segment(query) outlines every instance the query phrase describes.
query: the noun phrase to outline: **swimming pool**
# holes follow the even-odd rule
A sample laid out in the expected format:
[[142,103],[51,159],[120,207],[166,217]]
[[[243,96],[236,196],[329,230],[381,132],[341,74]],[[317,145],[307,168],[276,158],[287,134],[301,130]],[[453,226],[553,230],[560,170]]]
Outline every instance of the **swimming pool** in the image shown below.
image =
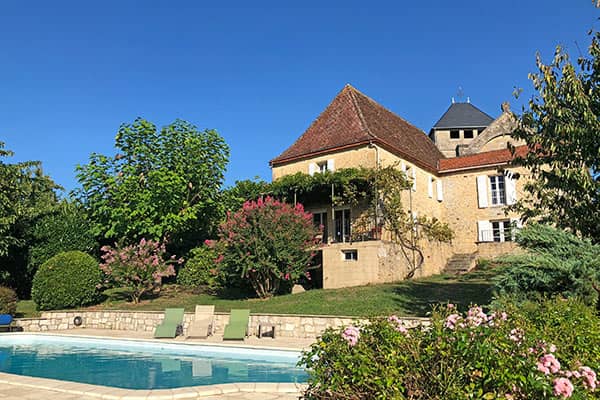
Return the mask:
[[153,341],[138,341],[18,334],[2,334],[0,338],[0,372],[36,377],[47,378],[128,389],[168,389],[192,386],[248,382],[286,382],[301,383],[306,381],[306,372],[296,366],[300,353],[296,351],[259,349],[240,347],[164,343]]

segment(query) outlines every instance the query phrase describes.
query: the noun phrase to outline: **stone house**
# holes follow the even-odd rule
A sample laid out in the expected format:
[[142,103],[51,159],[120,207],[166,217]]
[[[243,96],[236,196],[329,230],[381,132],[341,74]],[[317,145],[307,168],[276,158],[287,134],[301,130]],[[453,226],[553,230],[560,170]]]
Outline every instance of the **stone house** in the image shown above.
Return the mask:
[[[506,142],[516,145],[517,153],[526,152],[526,147],[509,137],[515,125],[507,105],[503,105],[501,114],[496,120],[469,103],[453,103],[431,130],[429,135],[347,84],[328,106],[299,138],[280,155],[270,161],[273,180],[300,172],[311,175],[353,167],[375,168],[393,165],[405,172],[413,184],[402,200],[414,216],[427,215],[448,223],[456,235],[451,244],[432,242],[422,243],[424,263],[414,276],[426,276],[448,270],[465,270],[473,266],[477,258],[487,258],[513,251],[514,228],[520,226],[517,214],[506,213],[505,207],[515,202],[523,192],[523,185],[528,176],[526,171],[506,167],[512,156]],[[323,289],[398,281],[404,278],[409,268],[406,254],[387,235],[376,228],[356,234],[358,219],[368,205],[335,205],[327,198],[313,200],[307,210],[313,213],[315,224],[324,226],[323,243],[320,249],[320,267],[316,280]]]

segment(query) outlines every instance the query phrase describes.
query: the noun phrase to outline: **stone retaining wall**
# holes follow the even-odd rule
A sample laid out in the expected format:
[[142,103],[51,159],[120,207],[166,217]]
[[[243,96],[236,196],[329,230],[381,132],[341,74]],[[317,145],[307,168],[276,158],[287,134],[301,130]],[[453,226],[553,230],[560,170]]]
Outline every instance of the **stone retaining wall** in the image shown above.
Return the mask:
[[[52,312],[43,312],[40,318],[17,319],[15,324],[27,332],[35,332],[86,328],[95,329],[108,329],[153,332],[158,324],[164,319],[164,312],[120,311],[54,311]],[[270,314],[251,314],[250,319],[250,335],[257,335],[259,324],[276,325],[276,334],[280,337],[307,338],[317,338],[327,327],[337,327],[349,325],[357,319],[350,317]],[[215,334],[222,334],[225,326],[229,320],[229,314],[221,313],[215,313]],[[194,318],[194,313],[185,313],[182,333],[186,334],[189,324]],[[427,320],[416,318],[406,318],[405,323],[409,326],[413,326]],[[83,321],[81,327],[76,327],[73,322],[75,316],[80,316]]]

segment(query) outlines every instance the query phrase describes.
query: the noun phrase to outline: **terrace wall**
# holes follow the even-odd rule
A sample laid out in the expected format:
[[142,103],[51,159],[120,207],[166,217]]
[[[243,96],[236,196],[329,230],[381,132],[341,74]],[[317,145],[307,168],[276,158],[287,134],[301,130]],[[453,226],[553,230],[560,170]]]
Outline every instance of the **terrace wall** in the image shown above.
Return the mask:
[[[51,312],[43,312],[40,318],[17,319],[15,324],[27,332],[40,332],[60,330],[97,329],[124,330],[143,332],[153,332],[157,325],[161,323],[164,317],[164,312],[141,311],[53,311]],[[250,318],[250,335],[257,335],[259,324],[271,324],[276,326],[276,337],[311,338],[316,338],[328,327],[338,327],[350,325],[357,318],[347,317],[302,315],[259,314],[252,314]],[[225,326],[229,320],[229,314],[221,313],[215,313],[215,334],[222,334]],[[194,313],[185,313],[182,334],[185,335],[190,324],[194,318]],[[428,320],[419,318],[406,318],[406,326],[413,326]],[[78,328],[73,324],[75,316],[80,316],[84,322]]]

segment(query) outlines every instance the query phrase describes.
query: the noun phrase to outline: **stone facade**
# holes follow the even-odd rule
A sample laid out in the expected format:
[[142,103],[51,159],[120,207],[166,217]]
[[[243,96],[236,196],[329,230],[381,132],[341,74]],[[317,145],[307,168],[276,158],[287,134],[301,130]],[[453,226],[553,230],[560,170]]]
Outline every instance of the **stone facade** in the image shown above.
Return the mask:
[[[144,332],[153,332],[158,324],[164,319],[164,312],[120,311],[53,311],[51,312],[43,312],[40,318],[17,319],[15,324],[27,332],[46,332],[58,330],[99,329],[120,330]],[[301,315],[254,314],[250,315],[249,335],[257,335],[259,324],[272,325],[276,326],[276,335],[280,337],[301,338],[316,338],[326,329],[330,327],[334,328],[350,325],[356,318],[348,317]],[[222,334],[225,326],[229,320],[229,314],[216,313],[214,319],[214,334]],[[190,324],[194,318],[194,313],[185,313],[182,334],[185,335]],[[415,326],[428,320],[417,318],[406,318],[405,322],[407,326]],[[78,327],[73,323],[76,316],[82,317],[82,324]]]

